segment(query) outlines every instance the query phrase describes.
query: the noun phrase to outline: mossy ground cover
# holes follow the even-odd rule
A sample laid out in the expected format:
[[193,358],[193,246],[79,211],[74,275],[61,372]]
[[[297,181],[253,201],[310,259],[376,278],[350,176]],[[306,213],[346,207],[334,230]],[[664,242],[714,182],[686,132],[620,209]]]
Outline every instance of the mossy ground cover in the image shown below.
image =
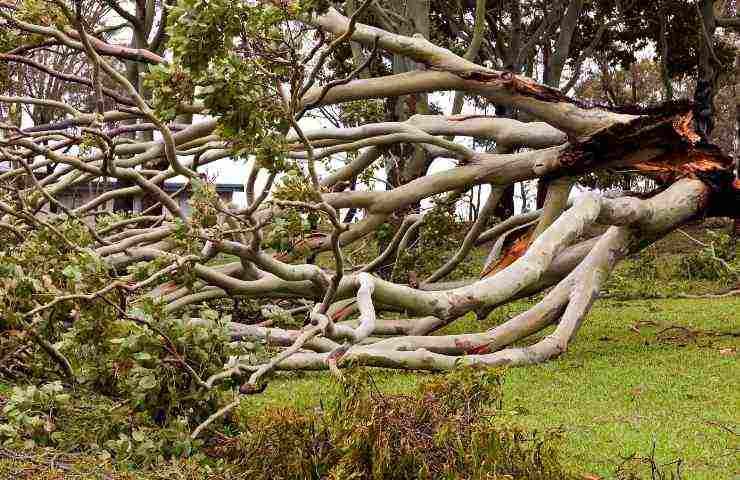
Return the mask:
[[[626,299],[642,289],[651,297],[701,293],[727,288],[727,281],[675,279],[670,272],[677,252],[666,252],[646,271],[643,259],[635,258],[621,266],[606,298],[598,300],[567,354],[545,365],[507,370],[504,381],[502,407],[495,416],[502,427],[518,427],[556,437],[562,464],[584,478],[651,478],[650,466],[644,463],[638,477],[629,477],[626,470],[640,463],[639,457],[652,457],[659,465],[680,461],[681,479],[740,479],[740,369],[737,356],[740,349],[740,298],[702,299],[662,298]],[[10,451],[0,449],[0,478],[109,478],[120,479],[241,478],[240,469],[222,465],[206,466],[192,459],[172,461],[144,470],[136,470],[72,450],[63,452],[56,450]],[[321,399],[333,390],[332,380],[324,373],[294,373],[277,375],[263,394],[246,398],[234,416],[237,425],[264,410],[279,407],[295,407],[299,412],[320,413]],[[373,387],[386,394],[407,394],[436,375],[428,373],[405,373],[377,369],[371,372]],[[471,316],[446,329],[444,334],[486,329],[529,307],[531,303],[521,301],[505,307],[480,320]],[[79,393],[88,413],[80,416],[80,423],[111,408],[111,401]],[[90,430],[90,424],[83,423],[66,429]],[[0,383],[0,397],[12,386]],[[663,469],[676,472],[677,463]]]

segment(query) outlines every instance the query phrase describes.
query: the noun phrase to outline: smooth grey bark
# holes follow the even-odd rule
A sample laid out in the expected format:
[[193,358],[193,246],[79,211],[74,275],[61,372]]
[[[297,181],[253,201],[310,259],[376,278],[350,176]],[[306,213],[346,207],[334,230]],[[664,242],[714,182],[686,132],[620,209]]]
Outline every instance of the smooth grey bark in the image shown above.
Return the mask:
[[[603,200],[598,212],[594,212],[596,199],[586,199],[577,215],[571,214],[573,218],[582,219],[584,214],[593,221],[610,222],[622,225],[611,227],[593,246],[582,262],[535,307],[486,333],[451,336],[411,336],[379,341],[375,344],[354,347],[344,355],[345,361],[371,366],[407,369],[448,370],[460,364],[513,365],[526,365],[545,361],[563,353],[579,329],[601,286],[617,262],[646,241],[653,241],[694,216],[702,207],[707,188],[701,181],[683,180],[654,198],[642,201],[634,199]],[[281,362],[277,369],[326,369],[326,354],[298,353]],[[560,319],[554,333],[530,347],[500,350],[515,340],[532,334]],[[475,288],[479,297],[490,295],[482,290],[496,287],[484,280],[466,289]],[[553,232],[558,231],[566,212],[541,238],[554,236]],[[479,350],[483,347],[494,353],[460,355]],[[383,282],[379,281],[376,287],[384,288]]]
[[696,123],[700,134],[709,139],[714,127],[714,114],[715,110],[714,101],[718,76],[716,67],[719,62],[713,46],[716,23],[714,9],[714,2],[710,0],[701,0],[697,8],[699,15],[699,35],[698,64],[699,74],[693,100],[698,104]]

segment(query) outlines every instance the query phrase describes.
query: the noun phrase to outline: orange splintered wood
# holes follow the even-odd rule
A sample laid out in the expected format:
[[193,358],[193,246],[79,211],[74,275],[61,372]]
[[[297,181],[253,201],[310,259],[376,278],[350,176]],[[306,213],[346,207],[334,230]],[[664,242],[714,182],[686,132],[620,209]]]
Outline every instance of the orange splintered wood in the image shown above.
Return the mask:
[[480,278],[487,278],[497,273],[512,264],[526,253],[533,240],[532,236],[534,231],[531,230],[524,233],[515,241],[509,246],[505,248],[505,252],[500,260],[481,273]]
[[725,158],[717,155],[712,152],[707,152],[693,148],[686,152],[674,152],[663,155],[652,160],[652,161],[635,164],[636,169],[646,174],[660,175],[663,181],[669,182],[677,180],[683,177],[696,177],[702,174],[728,170],[729,167]]
[[23,338],[27,336],[27,332],[22,330],[8,330],[4,332],[4,336],[5,335],[9,337],[14,337]]
[[726,166],[715,158],[702,152],[696,151],[691,152],[687,152],[666,154],[656,158],[651,161],[634,164],[635,169],[647,174],[671,174],[675,177],[695,176],[698,173],[706,173],[719,170],[727,170]]
[[353,313],[354,309],[355,301],[343,308],[334,313],[332,317],[332,321],[336,322],[343,321]]
[[668,153],[655,158],[649,162],[641,163],[635,165],[638,169],[648,173],[672,174],[675,179],[686,176],[695,176],[700,173],[706,173],[730,169],[732,165],[732,159],[715,146],[709,145],[701,145],[701,137],[693,130],[693,112],[678,116],[673,123],[674,130],[687,141],[688,145],[685,151]]
[[[652,145],[665,149],[661,142],[671,141],[677,147],[648,161],[634,164],[635,168],[647,175],[659,176],[664,182],[671,182],[683,177],[708,178],[718,172],[726,172],[732,168],[732,159],[726,155],[716,146],[703,143],[701,137],[693,130],[693,112],[687,112],[668,118],[657,118],[651,126],[651,119],[642,118],[628,125],[618,125],[613,128],[603,130],[589,140],[562,154],[560,160],[564,166],[577,168],[590,156],[612,152],[621,156],[633,152],[629,149],[618,148],[625,138],[631,140],[626,144],[634,144],[635,148],[643,148]],[[487,278],[509,266],[526,253],[533,240],[531,231],[525,233],[504,249],[504,254],[500,260],[481,273],[481,278]],[[740,191],[740,182],[734,181],[733,188]],[[518,87],[527,91],[527,84]]]
[[170,293],[179,288],[179,286],[176,281],[171,281],[166,283],[161,286],[161,289],[163,293]]
[[689,111],[688,113],[679,117],[674,123],[674,128],[676,132],[683,136],[687,139],[693,144],[697,143],[702,139],[693,129],[693,112]]
[[490,344],[487,344],[471,348],[465,352],[469,355],[482,355],[492,353]]

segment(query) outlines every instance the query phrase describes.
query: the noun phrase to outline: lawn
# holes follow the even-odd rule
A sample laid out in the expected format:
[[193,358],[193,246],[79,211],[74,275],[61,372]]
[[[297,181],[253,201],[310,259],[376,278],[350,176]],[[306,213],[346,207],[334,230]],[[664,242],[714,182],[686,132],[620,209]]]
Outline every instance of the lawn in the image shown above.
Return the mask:
[[[582,473],[594,473],[606,479],[613,476],[616,465],[632,454],[650,456],[654,442],[656,461],[664,463],[681,459],[685,479],[732,479],[740,475],[740,443],[737,438],[740,425],[740,371],[737,354],[740,330],[740,297],[718,300],[641,300],[625,302],[602,300],[597,303],[569,352],[560,359],[541,366],[511,369],[506,373],[504,410],[500,421],[526,427],[532,430],[561,432],[563,462]],[[274,381],[264,395],[250,398],[241,407],[246,411],[269,406],[290,405],[310,409],[328,386],[328,376],[321,374],[288,375]],[[392,392],[406,392],[430,374],[377,371],[373,376],[380,389]],[[527,305],[521,303],[509,308],[510,314]]]

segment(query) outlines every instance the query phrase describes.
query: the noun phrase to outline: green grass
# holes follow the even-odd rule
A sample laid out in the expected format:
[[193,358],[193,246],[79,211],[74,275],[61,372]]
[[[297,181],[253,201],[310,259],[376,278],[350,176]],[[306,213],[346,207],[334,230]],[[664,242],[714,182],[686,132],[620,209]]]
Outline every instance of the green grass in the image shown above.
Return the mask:
[[[740,475],[740,445],[737,434],[740,423],[740,387],[737,355],[738,337],[708,335],[671,339],[664,338],[687,333],[676,329],[658,334],[668,326],[679,326],[719,333],[738,332],[740,328],[740,297],[718,300],[648,300],[624,302],[605,300],[596,304],[568,353],[557,360],[541,366],[510,369],[506,376],[504,409],[500,421],[534,430],[562,432],[563,462],[582,473],[594,473],[606,478],[613,476],[617,464],[632,454],[649,455],[655,442],[655,460],[664,463],[682,458],[684,479],[730,479]],[[329,376],[322,374],[289,374],[272,381],[265,394],[245,400],[241,408],[244,413],[267,406],[314,407],[328,388]],[[378,370],[373,376],[380,390],[391,392],[408,392],[430,374],[400,373]],[[631,327],[643,321],[655,321],[659,326],[642,325],[637,333]]]
[[695,328],[728,331],[739,327],[740,298],[726,301],[643,301],[626,304],[615,302],[602,302],[595,308],[570,352],[559,361],[532,368],[511,370],[506,391],[512,408],[520,405],[527,414],[510,416],[509,420],[531,428],[544,429],[560,428],[565,433],[563,451],[568,464],[605,476],[622,457],[635,453],[648,454],[655,441],[657,458],[665,462],[680,458],[685,462],[686,478],[730,478],[740,473],[737,437],[722,427],[738,432],[740,405],[737,357],[724,350],[738,345],[736,337],[702,337],[693,341],[665,343],[657,340],[656,334],[662,327],[643,327],[638,334],[628,327],[640,321],[649,320]]

